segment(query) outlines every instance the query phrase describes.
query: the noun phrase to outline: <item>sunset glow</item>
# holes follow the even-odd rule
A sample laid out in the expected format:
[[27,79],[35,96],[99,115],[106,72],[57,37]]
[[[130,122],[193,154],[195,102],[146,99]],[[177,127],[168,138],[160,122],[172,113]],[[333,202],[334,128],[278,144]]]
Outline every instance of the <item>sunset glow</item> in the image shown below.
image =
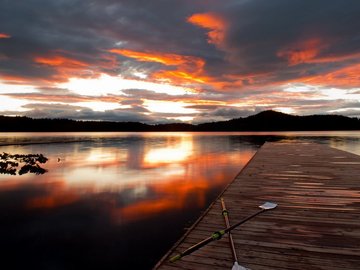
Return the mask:
[[6,84],[5,82],[1,82],[0,80],[0,95],[3,94],[25,93],[34,93],[39,92],[37,88],[35,86],[22,84]]
[[[354,1],[350,3],[327,2],[326,7],[320,8],[313,2],[295,2],[292,7],[273,3],[265,6],[258,1],[203,2],[199,1],[189,2],[175,1],[170,5],[155,1],[152,5],[139,9],[137,2],[132,4],[121,1],[113,4],[95,1],[91,5],[87,2],[72,6],[74,12],[59,17],[63,5],[51,0],[46,5],[32,8],[12,3],[0,7],[0,11],[15,14],[11,17],[0,15],[0,99],[5,102],[0,103],[0,115],[15,115],[35,117],[62,117],[87,120],[141,121],[151,123],[182,122],[198,123],[225,120],[248,116],[258,111],[271,109],[294,114],[332,114],[336,112],[353,117],[358,117],[360,82],[360,53],[357,40],[358,32],[356,11],[360,10],[360,5]],[[46,14],[46,19],[42,20],[40,14]],[[92,11],[96,5],[96,16]]]
[[171,95],[178,95],[191,94],[191,89],[178,86],[175,86],[163,83],[150,82],[141,80],[129,79],[122,78],[121,76],[111,76],[104,74],[100,74],[100,76],[96,78],[69,78],[68,82],[56,84],[57,87],[61,88],[65,88],[75,93],[75,94],[93,96],[112,95],[116,95],[120,96],[123,94],[122,90],[143,89],[149,91]]
[[128,108],[128,106],[121,106],[120,104],[113,102],[100,102],[94,101],[96,102],[79,102],[74,104],[80,106],[91,109],[94,111],[103,111],[114,110],[120,108]]
[[11,37],[11,36],[5,33],[0,33],[0,39],[6,39]]
[[195,57],[185,56],[174,54],[161,53],[157,52],[153,53],[140,52],[136,51],[120,49],[111,49],[110,52],[122,55],[127,57],[136,59],[143,62],[155,62],[163,64],[168,66],[175,65],[173,66],[185,65],[185,64],[194,66],[199,68],[203,67],[205,63],[202,59]]
[[191,155],[193,151],[193,144],[189,137],[188,141],[186,138],[182,138],[180,142],[174,145],[169,145],[169,147],[157,149],[153,149],[148,152],[145,156],[144,160],[145,164],[158,164],[178,162],[182,161],[186,161]]
[[289,65],[296,65],[309,62],[315,58],[320,52],[321,43],[320,40],[316,39],[312,39],[310,40],[304,41],[298,44],[295,44],[293,48],[287,49],[288,50],[278,52],[278,56],[281,57],[287,58]]
[[182,102],[161,101],[147,100],[144,105],[144,106],[152,112],[163,113],[171,113],[176,114],[174,113],[181,114],[193,114],[197,112],[195,109],[187,108],[186,109],[187,104]]
[[87,66],[87,64],[77,60],[68,58],[67,57],[57,56],[54,56],[50,57],[38,57],[34,59],[35,62],[41,64],[52,66],[58,66],[71,68],[72,67],[83,67]]
[[[15,113],[17,112],[26,111],[26,109],[22,107],[27,104],[27,102],[23,100],[20,100],[13,98],[5,96],[4,95],[1,99],[1,108],[5,111],[13,112],[12,116],[17,114]],[[10,114],[11,116],[11,113]]]
[[191,16],[188,18],[188,22],[198,26],[206,29],[209,30],[208,35],[208,42],[217,45],[221,45],[221,44],[224,40],[225,36],[226,24],[227,24],[224,19],[220,16],[216,14],[212,13],[201,13],[199,14],[195,14]]
[[[67,157],[59,163],[53,157],[47,167],[52,173],[51,179],[45,176],[36,182],[33,178],[27,179],[34,185],[40,184],[48,187],[44,194],[37,194],[25,202],[25,208],[30,209],[59,209],[64,206],[75,204],[82,201],[84,196],[94,196],[98,198],[104,194],[131,197],[133,201],[128,204],[118,206],[109,202],[109,216],[115,223],[130,222],[161,214],[167,211],[182,210],[188,203],[189,197],[193,198],[191,205],[202,208],[206,205],[206,195],[209,190],[215,188],[220,188],[230,181],[234,175],[225,170],[224,165],[237,168],[244,165],[255,152],[246,148],[242,149],[240,153],[236,152],[198,153],[194,149],[200,146],[193,140],[197,138],[192,134],[181,133],[173,136],[169,135],[158,135],[159,145],[150,147],[142,144],[132,144],[125,152],[123,148],[113,146],[85,148],[78,152],[68,152]],[[13,185],[22,183],[19,179],[13,179]],[[0,182],[0,187],[4,189],[6,181]],[[71,149],[71,144],[67,144],[67,150]],[[138,147],[142,149],[138,156]],[[149,143],[154,137],[149,137]],[[159,196],[154,198],[151,194]],[[163,136],[165,141],[160,140]],[[135,166],[136,170],[130,167]],[[139,169],[143,169],[140,174]]]

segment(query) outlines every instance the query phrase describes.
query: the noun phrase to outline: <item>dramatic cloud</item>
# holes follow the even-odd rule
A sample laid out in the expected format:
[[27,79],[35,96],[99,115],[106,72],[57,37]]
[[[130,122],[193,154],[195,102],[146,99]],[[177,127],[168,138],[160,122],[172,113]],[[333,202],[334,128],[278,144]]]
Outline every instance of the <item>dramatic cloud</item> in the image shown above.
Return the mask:
[[195,14],[191,16],[187,19],[187,21],[193,24],[206,29],[208,30],[208,42],[214,44],[219,47],[221,47],[221,46],[224,41],[225,37],[225,33],[227,26],[225,19],[218,15],[214,13],[198,13],[200,14]]
[[32,0],[22,1],[0,0],[0,114],[40,117],[65,117],[80,119],[157,122],[178,121],[191,121],[196,122],[222,120],[248,115],[266,109],[272,109],[301,114],[322,113],[336,113],[353,116],[359,116],[360,68],[360,19],[360,1],[316,0],[311,1],[295,0],[230,0],[226,1],[178,0],[131,1],[123,0]]
[[294,44],[292,47],[282,51],[279,51],[277,55],[281,57],[287,58],[290,66],[297,65],[303,63],[308,63],[316,57],[320,52],[321,44],[320,45],[320,40],[316,39],[312,39],[304,41],[302,43]]
[[204,60],[198,57],[188,56],[175,54],[171,54],[158,52],[141,52],[129,50],[119,49],[111,49],[110,52],[122,55],[131,58],[135,59],[141,62],[153,62],[162,64],[166,66],[173,66],[174,68],[170,70],[162,70],[152,73],[151,77],[156,80],[166,81],[177,84],[196,83],[203,83],[206,81],[206,77],[203,75],[204,71],[203,69],[205,64]]

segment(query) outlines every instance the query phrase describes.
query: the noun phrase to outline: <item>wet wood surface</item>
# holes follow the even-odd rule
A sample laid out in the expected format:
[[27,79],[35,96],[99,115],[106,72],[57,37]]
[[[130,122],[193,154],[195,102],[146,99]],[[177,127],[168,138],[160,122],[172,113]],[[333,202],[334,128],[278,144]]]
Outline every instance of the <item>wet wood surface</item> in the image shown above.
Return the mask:
[[[260,215],[234,230],[232,233],[240,265],[252,269],[327,269],[331,270],[346,269],[360,269],[360,156],[318,144],[295,142],[283,143],[266,143],[221,195],[225,200],[229,213],[230,223],[232,224],[259,210],[257,207],[266,201],[278,202],[278,207]],[[231,269],[233,264],[230,247],[227,236],[215,241],[174,263],[169,263],[168,259],[207,237],[216,231],[225,227],[221,212],[220,195],[204,214],[173,247],[155,267],[155,269]]]

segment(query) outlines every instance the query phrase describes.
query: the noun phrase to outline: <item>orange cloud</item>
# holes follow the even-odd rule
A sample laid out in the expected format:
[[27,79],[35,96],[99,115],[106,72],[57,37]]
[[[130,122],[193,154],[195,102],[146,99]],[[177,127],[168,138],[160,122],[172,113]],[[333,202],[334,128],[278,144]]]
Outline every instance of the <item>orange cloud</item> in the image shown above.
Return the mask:
[[220,47],[223,43],[225,38],[225,32],[227,27],[227,23],[224,18],[214,13],[198,13],[193,15],[188,18],[187,19],[188,22],[205,29],[209,30],[208,35],[208,42],[214,44]]
[[249,83],[254,82],[256,75],[227,75],[219,77],[212,77],[208,75],[204,69],[205,61],[198,57],[175,54],[156,52],[142,52],[124,49],[113,49],[109,51],[118,54],[141,61],[153,62],[160,63],[167,66],[174,66],[176,69],[168,70],[160,70],[151,74],[150,78],[154,80],[163,81],[177,85],[192,84],[194,91],[198,91],[193,84],[206,84],[220,90],[225,90],[229,88],[239,87],[243,86],[243,81],[247,81]]
[[[150,189],[154,191],[157,194],[162,194],[161,198],[156,200],[152,199],[140,201],[127,206],[123,208],[113,209],[112,216],[114,219],[131,221],[163,212],[170,211],[174,209],[183,209],[188,203],[190,197],[196,198],[196,202],[195,200],[192,205],[200,208],[205,206],[206,198],[206,194],[210,188],[220,187],[223,186],[230,181],[233,176],[223,171],[212,168],[211,175],[211,185],[206,173],[201,170],[196,174],[177,175],[171,177],[166,181],[152,185]],[[209,154],[202,156],[200,156],[195,159],[190,158],[182,162],[183,166],[187,166],[194,163],[199,164],[201,168],[208,169],[208,165],[217,162],[223,164],[245,164],[251,157],[253,153],[249,151],[244,153],[242,157],[232,154]]]
[[20,84],[27,83],[31,81],[31,79],[23,77],[17,76],[12,75],[2,74],[0,78],[1,78],[1,80],[7,83],[12,84]]
[[[176,84],[190,83],[206,85],[210,86],[217,90],[221,91],[225,91],[246,86],[267,84],[271,77],[272,76],[270,72],[265,73],[243,74],[228,74],[217,76],[219,77],[207,75],[205,71],[201,69],[196,72],[189,72],[182,70],[170,70],[160,71],[152,74],[152,79],[158,79],[167,81]],[[195,89],[195,91],[200,91],[199,89]]]
[[[32,85],[52,87],[54,82],[58,83],[66,81],[71,77],[82,78],[96,78],[106,71],[111,71],[114,67],[118,66],[118,61],[114,55],[102,54],[93,59],[91,63],[62,55],[68,52],[57,50],[51,54],[33,56],[33,62],[44,67],[52,68],[53,74],[49,76],[30,77],[24,76],[24,77],[11,74],[1,74],[1,80],[10,84],[30,84]],[[0,61],[2,57],[0,53]]]
[[187,56],[176,54],[165,53],[157,52],[144,52],[122,49],[111,49],[110,52],[122,55],[131,58],[133,58],[139,61],[148,62],[154,62],[163,64],[167,66],[180,66],[189,65],[187,66],[193,65],[197,68],[202,68],[205,63],[200,57]]
[[31,76],[22,76],[6,74],[1,74],[0,77],[0,82],[3,83],[11,85],[26,85],[36,87],[51,87],[51,83],[52,83],[49,78],[45,78],[37,77],[35,78]]
[[174,71],[161,71],[157,72],[152,75],[152,78],[156,79],[169,81],[176,84],[187,83],[187,82],[194,83],[205,83],[208,79],[208,77],[203,76],[188,72],[184,71],[176,70]]
[[111,96],[106,96],[96,97],[86,96],[74,95],[56,94],[58,95],[46,94],[31,93],[27,94],[20,94],[6,95],[12,97],[19,99],[22,99],[34,101],[47,102],[64,102],[65,99],[67,104],[68,103],[87,102],[107,102],[118,103],[124,100],[125,99],[121,97]]
[[203,83],[206,81],[206,77],[203,75],[204,71],[205,61],[198,57],[175,54],[156,52],[144,52],[122,49],[111,49],[110,52],[118,54],[141,61],[160,63],[167,66],[175,66],[177,70],[161,70],[156,72],[151,75],[152,79],[167,81],[177,84],[186,83]]
[[316,58],[320,52],[320,50],[325,46],[321,43],[320,39],[314,38],[315,39],[310,39],[299,43],[294,45],[289,48],[282,50],[280,50],[277,54],[278,57],[285,58],[287,59],[290,66],[298,65],[299,64],[304,63],[308,63],[312,60]]
[[66,57],[55,55],[56,56],[44,57],[38,57],[34,58],[34,61],[37,63],[52,66],[59,66],[67,68],[81,67],[85,67],[89,65],[88,64],[84,62]]
[[345,87],[351,87],[358,88],[360,85],[360,64],[354,64],[328,73],[326,74],[307,77],[296,80],[299,81],[310,84],[324,85],[340,87],[340,88]]
[[328,46],[318,38],[313,38],[315,39],[310,39],[291,46],[291,48],[287,48],[279,51],[277,54],[278,57],[285,58],[287,59],[290,66],[292,66],[304,63],[318,64],[323,63],[332,63],[345,61],[353,59],[360,57],[360,53],[340,55],[335,55],[321,56],[320,54],[323,49]]
[[33,59],[35,63],[46,66],[51,67],[57,72],[53,75],[45,79],[49,82],[62,82],[66,81],[71,77],[93,77],[101,74],[97,72],[98,66],[93,66],[89,63],[72,58],[56,54],[52,55],[44,56],[38,56]]
[[0,39],[4,39],[11,38],[11,36],[5,33],[0,33]]
[[322,57],[318,57],[314,59],[309,60],[308,63],[335,63],[340,62],[357,59],[358,58],[360,58],[360,53],[355,53],[355,54],[337,55],[333,55]]
[[[225,75],[218,77],[209,76],[204,69],[206,61],[198,57],[183,55],[158,52],[149,52],[151,51],[144,52],[125,49],[111,49],[110,52],[118,54],[141,61],[160,63],[166,66],[174,66],[175,69],[169,70],[158,70],[151,74],[150,79],[154,80],[163,81],[177,85],[191,84],[195,91],[199,91],[195,88],[194,84],[206,84],[220,90],[224,90],[236,87],[240,87],[244,85],[244,81],[248,84],[254,83],[257,79],[258,74],[234,75]],[[210,22],[215,25],[215,20],[211,21],[209,18]],[[261,74],[261,81],[264,77],[264,74]]]

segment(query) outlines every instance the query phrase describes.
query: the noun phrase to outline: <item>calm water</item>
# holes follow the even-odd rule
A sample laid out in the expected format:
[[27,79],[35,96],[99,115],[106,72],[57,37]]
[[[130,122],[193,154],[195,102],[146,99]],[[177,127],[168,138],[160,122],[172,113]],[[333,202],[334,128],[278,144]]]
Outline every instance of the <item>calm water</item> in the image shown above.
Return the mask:
[[184,228],[190,225],[236,175],[262,144],[265,141],[292,140],[313,141],[356,153],[360,155],[360,132],[291,132],[287,133],[66,133],[62,134],[40,133],[0,133],[0,153],[5,152],[16,154],[42,153],[50,159],[44,166],[49,172],[40,176],[28,174],[20,176],[0,175],[0,265],[10,265],[10,269],[123,269],[150,269],[184,232]]

